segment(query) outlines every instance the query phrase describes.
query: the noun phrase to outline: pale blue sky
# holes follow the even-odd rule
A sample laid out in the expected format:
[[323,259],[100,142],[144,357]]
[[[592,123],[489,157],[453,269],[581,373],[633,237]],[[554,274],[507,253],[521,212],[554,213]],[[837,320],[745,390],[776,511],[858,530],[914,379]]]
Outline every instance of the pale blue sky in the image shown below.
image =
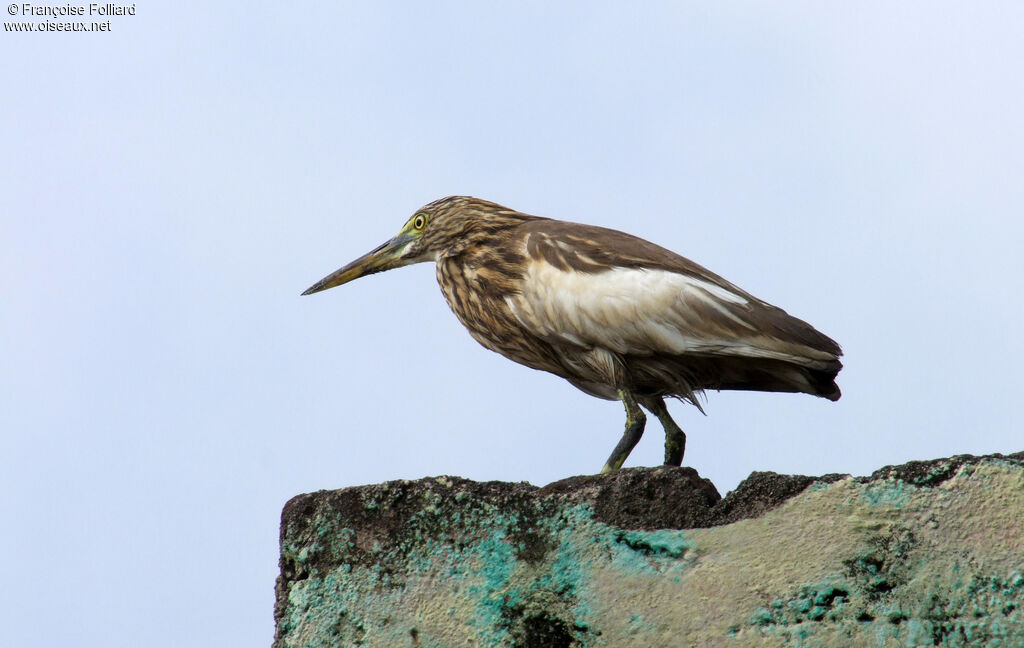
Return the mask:
[[[521,367],[477,346],[449,312],[427,264],[379,275],[312,297],[298,297],[310,283],[389,238],[418,206],[447,194],[475,194],[531,213],[625,229],[682,253],[820,328],[846,351],[839,403],[794,395],[709,394],[706,417],[678,403],[671,408],[688,435],[686,462],[714,481],[723,494],[752,471],[865,474],[885,464],[956,454],[1024,450],[1020,420],[1024,246],[1024,10],[1019,3],[646,3],[642,10],[624,3],[443,3],[281,4],[144,2],[104,34],[0,33],[4,98],[0,105],[0,518],[0,644],[15,646],[167,647],[270,644],[279,509],[300,492],[440,474],[542,483],[599,469],[622,430],[622,405],[588,397],[557,378]],[[661,455],[661,432],[654,423],[626,465],[656,465]]]

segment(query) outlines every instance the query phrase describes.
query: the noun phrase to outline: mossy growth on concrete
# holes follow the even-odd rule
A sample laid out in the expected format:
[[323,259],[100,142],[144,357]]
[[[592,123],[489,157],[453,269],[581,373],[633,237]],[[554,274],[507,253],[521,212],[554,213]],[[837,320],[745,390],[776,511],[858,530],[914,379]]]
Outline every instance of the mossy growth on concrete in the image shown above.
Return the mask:
[[723,500],[711,483],[689,468],[627,469],[608,475],[573,478],[544,487],[440,477],[300,495],[285,505],[281,533],[281,574],[277,582],[276,647],[364,646],[556,648],[614,646],[1024,646],[1024,452],[1009,456],[961,457],[885,468],[864,479],[830,475],[820,478],[755,473]]

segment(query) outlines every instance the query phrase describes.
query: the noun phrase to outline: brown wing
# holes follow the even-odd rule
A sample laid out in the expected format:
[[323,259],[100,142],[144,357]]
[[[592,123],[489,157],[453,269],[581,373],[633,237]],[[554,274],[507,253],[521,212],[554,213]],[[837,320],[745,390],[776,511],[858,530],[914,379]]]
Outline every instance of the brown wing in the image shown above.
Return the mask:
[[[538,218],[520,224],[527,261],[521,293],[509,298],[509,305],[523,326],[536,335],[554,342],[606,349],[627,358],[692,358],[698,366],[701,358],[722,358],[725,366],[747,358],[751,368],[782,363],[804,368],[816,374],[805,389],[831,398],[828,385],[840,367],[840,346],[805,322],[757,298],[697,264],[655,244],[616,230]],[[730,384],[721,388],[760,388]]]

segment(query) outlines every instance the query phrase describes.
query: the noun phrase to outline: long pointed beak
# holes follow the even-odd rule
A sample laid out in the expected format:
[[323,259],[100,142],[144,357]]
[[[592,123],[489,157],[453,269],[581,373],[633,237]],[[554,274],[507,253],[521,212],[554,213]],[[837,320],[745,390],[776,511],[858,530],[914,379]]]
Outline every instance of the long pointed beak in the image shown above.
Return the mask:
[[406,250],[406,245],[411,239],[404,235],[399,235],[320,280],[301,294],[308,295],[347,283],[363,276],[399,267],[409,263],[403,256]]

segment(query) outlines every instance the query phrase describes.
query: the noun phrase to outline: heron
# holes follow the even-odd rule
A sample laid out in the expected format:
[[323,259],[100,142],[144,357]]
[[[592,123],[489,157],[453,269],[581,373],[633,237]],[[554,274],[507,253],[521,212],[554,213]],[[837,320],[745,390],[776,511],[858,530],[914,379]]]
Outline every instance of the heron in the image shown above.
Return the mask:
[[639,237],[612,229],[528,215],[489,201],[466,196],[452,196],[429,203],[415,212],[393,238],[320,280],[301,294],[308,295],[351,282],[357,278],[412,264],[433,261],[441,291],[454,314],[479,344],[517,363],[560,376],[585,393],[602,399],[622,401],[626,414],[625,430],[601,471],[618,470],[641,438],[646,424],[645,409],[658,418],[665,432],[664,465],[681,466],[687,437],[668,412],[665,397],[691,403],[703,413],[700,399],[707,389],[802,393],[837,401],[842,393],[834,380],[842,367],[840,346],[811,325],[754,296],[694,262]]

